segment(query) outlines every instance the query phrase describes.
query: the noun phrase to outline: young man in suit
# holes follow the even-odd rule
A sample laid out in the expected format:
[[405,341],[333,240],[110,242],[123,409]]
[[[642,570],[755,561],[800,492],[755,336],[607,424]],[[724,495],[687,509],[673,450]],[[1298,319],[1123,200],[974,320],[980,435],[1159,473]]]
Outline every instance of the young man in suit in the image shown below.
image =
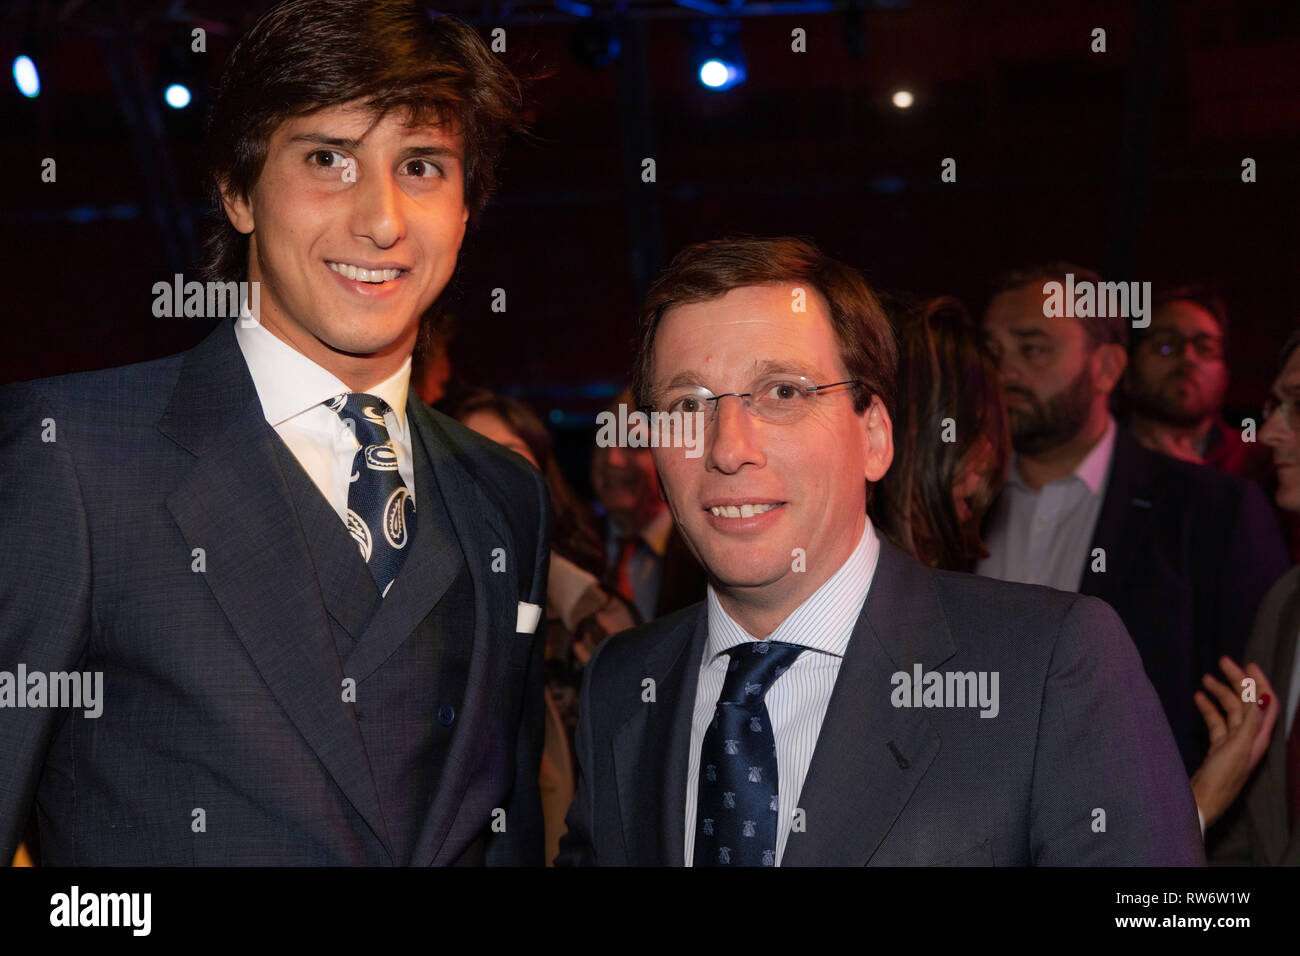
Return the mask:
[[1191,791],[1154,693],[1120,621],[1100,600],[927,568],[877,535],[866,513],[867,495],[891,464],[896,347],[880,304],[859,275],[800,240],[752,239],[706,243],[683,250],[648,293],[634,381],[638,402],[658,412],[699,413],[708,425],[698,458],[679,447],[657,447],[653,454],[677,526],[709,574],[707,601],[613,637],[600,646],[584,677],[577,739],[579,781],[558,863],[598,865],[1200,864],[1204,858]]
[[1249,625],[1265,592],[1288,566],[1279,526],[1258,486],[1239,478],[1147,450],[1109,414],[1110,395],[1125,372],[1127,317],[1050,315],[1048,283],[1072,281],[1076,289],[1101,280],[1094,272],[1060,262],[1009,274],[999,281],[983,320],[987,339],[998,362],[1015,451],[1004,490],[986,518],[984,539],[990,555],[976,566],[977,574],[1098,596],[1114,608],[1130,633],[1162,704],[1189,775],[1197,769],[1208,750],[1208,735],[1193,698],[1205,673],[1215,671],[1223,655],[1239,661]]
[[[1300,628],[1300,567],[1294,567],[1269,590],[1261,605],[1245,650],[1246,659],[1258,663],[1271,680],[1280,707],[1263,759],[1236,804],[1225,815],[1218,831],[1211,831],[1211,863],[1227,865],[1300,865],[1300,702],[1300,662],[1296,661]],[[1277,505],[1290,513],[1300,514],[1300,389],[1300,332],[1292,336],[1282,351],[1282,368],[1273,385],[1269,408],[1258,439],[1271,448],[1278,473]]]
[[540,644],[534,634],[545,591],[548,515],[542,481],[527,465],[422,404],[409,385],[410,355],[421,317],[451,277],[471,211],[480,212],[494,182],[493,165],[518,112],[518,85],[468,26],[400,0],[293,0],[270,9],[234,49],[216,93],[210,129],[213,189],[226,218],[211,247],[211,276],[259,283],[260,315],[224,321],[191,352],[155,362],[16,385],[5,393],[0,474],[11,544],[0,556],[0,659],[39,674],[84,672],[103,682],[98,716],[41,706],[0,710],[0,852],[7,861],[34,806],[43,864],[160,865],[541,863],[542,829],[537,783],[543,716]]

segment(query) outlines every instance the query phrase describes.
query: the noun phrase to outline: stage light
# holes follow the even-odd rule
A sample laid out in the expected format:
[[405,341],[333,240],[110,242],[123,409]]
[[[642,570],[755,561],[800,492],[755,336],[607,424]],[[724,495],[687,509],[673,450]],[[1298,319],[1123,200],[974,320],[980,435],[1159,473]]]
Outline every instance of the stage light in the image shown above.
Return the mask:
[[184,84],[174,83],[167,87],[164,93],[164,98],[167,104],[174,109],[182,109],[188,106],[192,99],[190,91]]
[[35,64],[31,58],[25,55],[20,55],[14,59],[12,66],[12,75],[19,90],[25,97],[34,98],[39,94],[41,85],[38,72]]
[[696,41],[694,59],[697,65],[697,76],[701,84],[710,90],[725,91],[745,82],[746,74],[745,62],[738,38],[738,24],[733,23],[715,22],[708,25]]
[[914,103],[914,96],[909,90],[901,89],[894,92],[892,96],[892,102],[895,107],[901,110],[909,109]]

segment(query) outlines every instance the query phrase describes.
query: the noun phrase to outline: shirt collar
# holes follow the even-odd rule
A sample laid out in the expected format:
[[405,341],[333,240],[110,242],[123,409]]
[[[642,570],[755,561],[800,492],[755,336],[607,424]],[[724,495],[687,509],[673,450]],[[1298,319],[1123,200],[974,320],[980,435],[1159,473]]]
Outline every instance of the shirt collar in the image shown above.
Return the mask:
[[[1108,414],[1106,428],[1101,438],[1081,461],[1072,474],[1061,481],[1081,480],[1093,495],[1097,495],[1103,492],[1106,478],[1112,456],[1117,429],[1115,419]],[[1023,490],[1030,490],[1021,476],[1018,466],[1018,455],[1013,455],[1008,471],[1007,483]]]
[[[844,656],[871,584],[878,561],[880,545],[869,517],[858,544],[843,565],[781,623],[768,639],[794,644],[840,657]],[[710,583],[707,590],[708,636],[705,654],[707,662],[736,644],[757,641],[726,613]]]
[[[276,336],[259,323],[246,323],[236,322],[236,336],[269,424],[276,427],[331,398],[351,390],[338,378]],[[390,405],[395,417],[400,438],[406,434],[406,400],[408,394],[411,362],[409,356],[401,368],[391,377],[368,390],[368,394],[377,395]]]
[[[665,505],[634,537],[638,538],[657,556],[662,558],[665,554],[673,526],[671,511]],[[606,539],[611,550],[626,536],[616,521],[611,516],[607,524]]]

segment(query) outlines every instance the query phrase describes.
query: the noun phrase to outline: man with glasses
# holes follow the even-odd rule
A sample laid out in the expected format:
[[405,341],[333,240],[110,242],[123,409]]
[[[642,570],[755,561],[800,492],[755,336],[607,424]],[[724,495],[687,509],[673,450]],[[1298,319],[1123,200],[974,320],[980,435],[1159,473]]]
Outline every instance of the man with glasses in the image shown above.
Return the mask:
[[930,569],[877,535],[865,511],[869,495],[894,458],[891,417],[898,354],[884,311],[860,275],[800,240],[745,239],[700,244],[682,251],[647,294],[633,382],[637,402],[653,413],[696,415],[705,430],[701,455],[673,446],[653,448],[663,493],[685,540],[709,574],[707,600],[604,641],[585,672],[577,740],[579,784],[557,863],[678,866],[1196,864],[1204,860],[1192,797],[1161,709],[1122,624],[1102,601]]
[[[1228,865],[1300,865],[1300,687],[1300,662],[1297,657],[1300,628],[1300,567],[1295,567],[1282,577],[1264,597],[1245,651],[1247,660],[1257,662],[1270,677],[1281,707],[1263,758],[1236,805],[1224,816],[1222,837],[1212,849],[1211,862]],[[1258,439],[1272,450],[1278,481],[1276,504],[1290,514],[1300,514],[1300,366],[1300,331],[1291,336],[1281,352],[1281,370],[1273,385]]]
[[1141,444],[1151,450],[1185,460],[1211,465],[1232,474],[1266,484],[1271,472],[1270,455],[1260,443],[1243,441],[1240,427],[1229,425],[1220,412],[1230,377],[1226,361],[1227,314],[1221,298],[1208,290],[1194,285],[1169,290],[1157,295],[1148,328],[1135,330],[1126,383],[1133,404],[1132,432]]
[[1125,373],[1127,317],[1060,317],[1046,307],[1045,284],[1069,274],[1097,283],[1098,275],[1071,263],[1050,263],[1008,274],[998,281],[983,320],[986,335],[999,367],[1015,453],[1009,465],[1006,487],[987,517],[984,539],[991,554],[977,565],[978,574],[1101,597],[1118,612],[1141,655],[1146,672],[1159,695],[1189,775],[1201,765],[1210,740],[1194,698],[1204,674],[1216,671],[1223,655],[1239,661],[1248,628],[1268,588],[1288,565],[1277,523],[1260,488],[1236,477],[1151,452],[1116,423],[1109,410],[1111,394]]

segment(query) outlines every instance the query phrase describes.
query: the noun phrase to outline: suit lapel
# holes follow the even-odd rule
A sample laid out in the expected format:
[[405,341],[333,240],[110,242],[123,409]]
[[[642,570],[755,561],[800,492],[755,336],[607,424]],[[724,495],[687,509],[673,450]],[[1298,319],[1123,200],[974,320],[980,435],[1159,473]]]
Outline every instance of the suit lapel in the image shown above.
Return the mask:
[[[1260,769],[1260,778],[1250,790],[1247,798],[1251,817],[1257,822],[1270,866],[1300,859],[1300,826],[1293,834],[1288,830],[1286,781],[1287,771],[1287,739],[1285,713],[1280,712],[1272,733],[1268,757]],[[1282,606],[1275,626],[1280,637],[1276,642],[1272,660],[1259,662],[1266,672],[1275,691],[1284,696],[1274,704],[1284,708],[1291,679],[1300,622],[1300,588],[1297,588]]]
[[224,323],[186,356],[171,401],[159,424],[160,431],[196,457],[193,465],[166,502],[189,548],[205,551],[204,579],[275,698],[361,816],[387,848],[389,843],[360,732],[352,709],[342,702],[342,675],[311,556],[288,489],[276,459],[274,430],[268,425],[230,323]]
[[[450,861],[460,848],[450,845],[444,850],[477,763],[483,756],[479,745],[489,735],[484,726],[497,716],[494,710],[503,681],[500,672],[508,658],[509,641],[515,640],[515,611],[518,601],[518,557],[512,554],[512,539],[471,473],[459,459],[457,446],[422,403],[408,403],[408,413],[414,412],[415,434],[430,462],[437,491],[443,498],[451,527],[469,571],[475,595],[475,623],[466,690],[432,804],[416,844],[411,864],[418,866]],[[492,572],[493,550],[505,549],[506,573]],[[423,558],[417,568],[426,568],[432,590],[441,573]],[[450,584],[450,578],[435,589],[439,597]],[[407,610],[412,617],[419,610]]]
[[804,830],[790,833],[781,866],[820,865],[861,866],[869,862],[941,747],[939,737],[922,710],[891,706],[891,675],[919,663],[928,672],[956,653],[929,571],[882,538],[879,558],[869,592],[842,663],[798,803],[803,812]]
[[707,639],[707,608],[701,604],[694,614],[683,614],[673,630],[651,646],[642,672],[655,681],[656,701],[642,705],[614,734],[614,765],[627,861],[634,865],[684,865],[685,805],[691,729],[701,659]]
[[[1099,597],[1116,607],[1127,582],[1134,579],[1127,571],[1142,548],[1138,545],[1147,537],[1149,525],[1156,507],[1156,477],[1141,447],[1125,428],[1118,426],[1102,505],[1081,580],[1080,593]],[[1100,547],[1105,551],[1106,572],[1092,571],[1092,551]]]

